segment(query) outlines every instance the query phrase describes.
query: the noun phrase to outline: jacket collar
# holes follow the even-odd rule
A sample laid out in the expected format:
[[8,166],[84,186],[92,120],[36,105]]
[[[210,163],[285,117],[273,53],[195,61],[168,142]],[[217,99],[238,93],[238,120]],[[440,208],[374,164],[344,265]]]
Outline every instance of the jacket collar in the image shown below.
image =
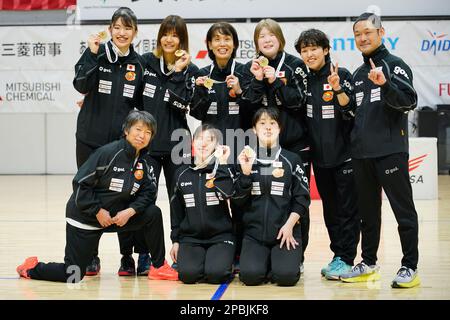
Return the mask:
[[[127,141],[125,137],[123,138],[122,139],[122,145],[124,149],[126,155],[131,159],[135,159],[136,157],[136,149]],[[138,156],[139,158],[143,155],[145,155],[148,151],[148,146],[145,148],[141,149]]]
[[363,54],[364,63],[370,66],[370,59],[372,59],[375,63],[385,58],[389,53],[388,49],[383,45],[385,44],[381,44],[376,50],[369,55],[365,55]]
[[[326,58],[325,63],[325,64],[321,69],[317,71],[312,71],[314,70],[309,69],[311,75],[319,77],[328,76],[330,75],[330,68],[331,60]],[[328,54],[327,57],[329,56]]]
[[276,69],[280,61],[283,54],[283,51],[282,51],[278,53],[274,59],[269,59],[269,65],[275,68]]

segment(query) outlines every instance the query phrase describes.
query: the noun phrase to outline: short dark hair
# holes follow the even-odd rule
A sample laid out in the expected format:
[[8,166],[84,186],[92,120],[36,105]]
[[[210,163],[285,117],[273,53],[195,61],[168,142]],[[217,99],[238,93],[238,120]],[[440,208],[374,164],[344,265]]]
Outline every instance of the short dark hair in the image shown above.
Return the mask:
[[305,47],[312,46],[316,46],[320,47],[324,49],[330,49],[330,43],[328,38],[326,34],[320,30],[316,29],[309,29],[302,32],[297,40],[296,40],[295,44],[295,48],[298,53],[301,53],[301,49]]
[[363,13],[356,19],[356,20],[353,25],[353,31],[355,28],[355,26],[358,22],[363,21],[369,21],[378,29],[382,28],[381,20],[380,16],[377,15],[373,13],[367,12]]
[[150,129],[152,133],[152,138],[156,135],[157,129],[157,124],[155,119],[149,112],[145,111],[132,110],[127,116],[122,127],[124,135],[126,133],[125,132],[130,130],[131,127],[135,124],[140,121]]
[[163,55],[163,50],[161,44],[161,39],[166,33],[175,32],[178,36],[180,41],[179,45],[179,49],[189,52],[189,40],[187,28],[186,24],[183,18],[177,15],[168,15],[162,22],[158,31],[156,47],[154,51],[155,56],[159,58]]
[[193,138],[194,139],[195,139],[202,133],[206,131],[210,131],[217,143],[221,143],[222,134],[221,133],[216,127],[211,124],[206,123],[196,127],[198,128],[194,131]]
[[126,7],[121,7],[115,11],[111,19],[111,27],[118,19],[122,19],[122,20],[126,27],[130,27],[136,30],[137,32],[137,24],[138,24],[136,15],[134,13],[130,8]]
[[215,56],[212,50],[209,49],[208,43],[212,41],[213,36],[216,34],[220,34],[225,35],[232,36],[233,40],[234,48],[231,57],[233,60],[236,56],[236,52],[239,45],[239,41],[237,33],[234,27],[230,24],[226,22],[217,22],[212,25],[209,29],[207,33],[206,42],[207,49],[208,51],[208,55],[211,60],[215,60]]
[[259,109],[258,109],[254,115],[252,119],[252,126],[256,128],[256,124],[264,114],[266,114],[272,119],[276,121],[281,131],[282,126],[281,123],[280,114],[279,110],[273,107],[263,107]]

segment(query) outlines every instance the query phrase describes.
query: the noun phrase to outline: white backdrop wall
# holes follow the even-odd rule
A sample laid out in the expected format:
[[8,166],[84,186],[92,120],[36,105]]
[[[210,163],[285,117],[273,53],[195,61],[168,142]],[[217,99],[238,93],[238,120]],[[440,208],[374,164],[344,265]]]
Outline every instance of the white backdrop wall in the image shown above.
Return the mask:
[[[0,165],[0,174],[31,173],[75,173],[75,150],[74,138],[76,117],[78,110],[76,103],[82,96],[73,89],[74,66],[86,45],[86,38],[91,34],[107,27],[95,24],[94,26],[69,26],[0,27],[0,144],[1,148]],[[433,107],[437,104],[450,104],[450,21],[389,21],[384,23],[386,30],[385,44],[392,53],[401,57],[410,65],[414,73],[414,83],[419,95],[419,106],[427,105]],[[333,60],[352,71],[361,64],[362,58],[355,46],[352,34],[352,22],[292,22],[281,23],[287,42],[286,51],[295,55],[294,43],[301,31],[314,27],[322,30],[329,35],[332,48],[331,53]],[[201,67],[210,63],[205,51],[205,36],[210,24],[189,24],[190,48],[194,63]],[[245,62],[254,56],[253,32],[255,23],[234,23],[240,37],[240,45],[237,55],[239,61]],[[140,25],[138,37],[134,42],[136,50],[141,53],[150,51],[155,47],[158,25]],[[189,119],[190,126],[195,126],[195,122]],[[32,161],[20,162],[31,157]],[[20,138],[14,136],[18,130]]]

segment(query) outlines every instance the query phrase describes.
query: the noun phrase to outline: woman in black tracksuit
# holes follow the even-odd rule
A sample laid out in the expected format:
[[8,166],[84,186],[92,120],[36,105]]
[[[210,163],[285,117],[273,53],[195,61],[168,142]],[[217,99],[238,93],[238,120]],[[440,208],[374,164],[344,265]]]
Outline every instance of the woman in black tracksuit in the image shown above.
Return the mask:
[[233,200],[243,208],[244,236],[240,260],[240,279],[247,285],[257,285],[263,283],[268,278],[279,285],[286,286],[296,285],[300,277],[300,269],[302,253],[301,238],[301,229],[298,223],[307,212],[310,202],[308,182],[299,156],[279,146],[278,140],[281,127],[279,113],[276,108],[262,108],[256,112],[253,121],[253,127],[258,138],[258,147],[256,151],[244,149],[239,156],[239,160],[241,169],[238,176]]
[[146,244],[149,248],[153,258],[152,275],[158,279],[177,280],[177,274],[165,261],[163,226],[161,210],[154,204],[157,188],[151,168],[142,156],[156,130],[156,122],[150,114],[142,111],[132,111],[125,121],[123,130],[125,138],[112,142],[97,149],[81,167],[75,176],[73,182],[73,193],[67,204],[66,211],[66,243],[64,263],[39,263],[37,257],[30,257],[21,265],[17,267],[17,271],[21,277],[31,279],[75,283],[82,280],[86,271],[86,267],[91,261],[93,252],[97,247],[103,232],[114,232],[144,230]]
[[330,240],[330,248],[334,254],[332,261],[321,270],[321,274],[331,280],[339,280],[340,275],[349,272],[353,264],[359,239],[359,222],[357,207],[356,189],[355,185],[351,158],[350,135],[353,123],[353,118],[347,111],[351,95],[351,73],[346,69],[332,65],[329,52],[330,48],[328,37],[321,31],[316,29],[310,29],[301,33],[296,43],[296,49],[308,67],[307,86],[306,119],[310,141],[311,155],[317,187],[322,200],[324,218]]
[[[248,128],[248,110],[241,98],[242,90],[240,84],[242,82],[244,65],[234,60],[239,43],[237,32],[231,24],[224,22],[219,22],[212,25],[208,31],[206,38],[208,54],[213,63],[199,70],[189,114],[205,123],[213,125],[220,131],[222,143],[229,146],[231,150],[231,158],[236,162],[238,152],[246,145],[244,131]],[[233,205],[232,214],[236,236],[236,267],[238,262],[242,239],[242,225],[241,210]],[[211,88],[207,88],[204,83],[208,78],[214,81]]]
[[[102,36],[106,36],[106,31],[90,36],[88,40],[88,47],[75,66],[75,76],[73,83],[76,90],[85,95],[77,120],[76,141],[76,158],[79,169],[93,152],[98,148],[120,138],[122,131],[122,125],[129,112],[135,108],[141,108],[140,102],[140,93],[143,85],[144,69],[140,55],[134,51],[132,42],[137,33],[137,19],[134,13],[128,8],[121,7],[113,14],[109,30],[112,39],[104,44],[101,43]],[[119,234],[120,251],[124,258],[131,255],[133,246],[133,237],[132,233]],[[100,270],[100,262],[97,249],[94,253],[93,259],[87,270],[87,275],[96,275]],[[120,274],[123,266],[121,262]]]
[[227,165],[227,160],[230,155],[230,147],[218,145],[220,132],[210,125],[202,125],[195,131],[193,139],[194,163],[191,167],[177,169],[175,191],[170,201],[171,209],[171,238],[173,245],[171,252],[171,258],[178,264],[179,279],[185,283],[195,283],[202,280],[215,284],[225,282],[232,275],[232,264],[235,250],[231,219],[227,199],[231,197],[233,190],[233,177],[231,165]]
[[[263,19],[255,26],[254,39],[258,57],[249,62],[244,70],[244,77],[242,85],[243,90],[242,99],[248,103],[253,112],[264,106],[277,108],[280,112],[280,121],[283,129],[280,135],[280,143],[281,147],[297,154],[301,157],[308,179],[310,175],[309,162],[309,149],[306,132],[306,126],[302,112],[305,99],[303,79],[306,75],[306,67],[300,59],[284,51],[285,39],[282,31],[278,23],[271,19]],[[309,213],[305,213],[301,220],[303,254],[306,249],[309,237]],[[268,66],[264,64],[268,61]]]
[[[237,157],[234,146],[236,146],[235,141],[228,141],[227,136],[227,129],[237,130],[245,127],[243,115],[244,107],[241,107],[242,100],[241,99],[242,90],[240,84],[242,80],[244,65],[235,61],[236,52],[239,42],[237,33],[233,26],[225,22],[219,22],[212,25],[207,33],[206,39],[209,57],[214,63],[199,70],[194,93],[191,104],[190,111],[190,115],[201,121],[215,126],[221,133],[224,144],[227,144],[232,150],[234,159]],[[212,79],[214,84],[209,89],[205,83],[205,79]],[[242,145],[239,150],[244,146]]]
[[[190,62],[188,35],[186,25],[183,19],[178,16],[172,15],[165,18],[161,24],[157,39],[157,47],[153,53],[148,53],[143,55],[146,67],[144,88],[142,93],[144,110],[148,111],[155,117],[158,124],[158,131],[150,147],[148,160],[153,164],[158,182],[162,167],[164,170],[167,191],[170,197],[173,192],[172,183],[175,171],[184,163],[190,159],[190,134],[186,118],[189,103],[192,97],[195,78],[198,68]],[[171,156],[172,150],[182,141],[184,148],[180,148],[174,157]]]
[[[186,117],[188,106],[192,97],[195,78],[194,77],[198,69],[191,61],[189,50],[188,34],[186,24],[180,16],[170,15],[163,20],[160,26],[157,38],[157,46],[154,52],[145,54],[142,57],[145,63],[144,87],[142,93],[144,110],[150,112],[155,118],[158,124],[158,131],[149,149],[147,160],[153,166],[158,184],[160,175],[163,167],[169,200],[173,192],[173,187],[172,183],[175,172],[179,167],[185,165],[190,158],[190,142],[191,138]],[[146,251],[142,233],[137,233],[135,240],[141,251]],[[175,147],[179,148],[172,156],[172,151]]]

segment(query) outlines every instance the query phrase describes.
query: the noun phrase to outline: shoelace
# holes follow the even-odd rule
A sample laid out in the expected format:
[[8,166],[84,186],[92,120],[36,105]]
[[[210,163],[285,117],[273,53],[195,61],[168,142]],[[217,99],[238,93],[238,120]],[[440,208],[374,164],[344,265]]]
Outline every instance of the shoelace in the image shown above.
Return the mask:
[[356,271],[358,270],[361,274],[364,273],[365,269],[365,265],[363,263],[359,263],[353,267],[352,271]]
[[403,267],[399,270],[398,275],[398,276],[403,278],[410,277],[411,277],[411,273],[409,269],[410,268]]

